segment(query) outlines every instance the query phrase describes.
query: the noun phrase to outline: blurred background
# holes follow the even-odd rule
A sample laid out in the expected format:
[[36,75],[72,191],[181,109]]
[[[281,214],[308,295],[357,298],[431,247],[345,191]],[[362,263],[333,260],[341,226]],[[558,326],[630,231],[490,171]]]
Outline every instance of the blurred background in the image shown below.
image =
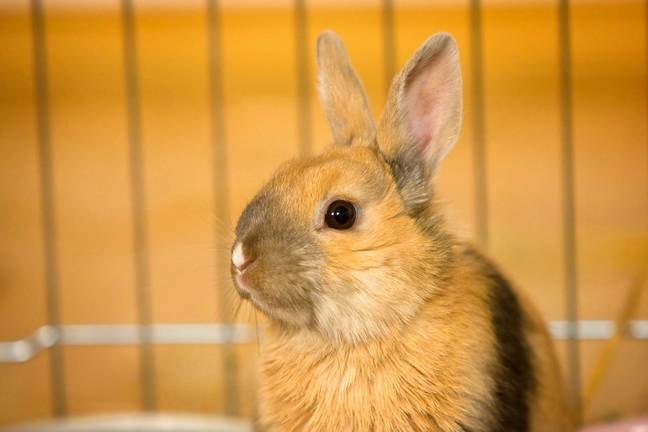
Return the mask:
[[444,30],[458,39],[465,83],[464,125],[460,140],[444,164],[437,183],[455,232],[480,244],[540,307],[556,339],[566,383],[574,400],[581,400],[585,422],[648,414],[648,295],[639,298],[648,259],[648,56],[648,9],[646,1],[620,0],[392,0],[0,0],[0,425],[113,412],[180,412],[248,418],[254,415],[257,347],[255,314],[245,309],[235,315],[237,301],[228,278],[231,229],[244,205],[284,159],[319,152],[330,143],[330,135],[316,95],[314,48],[318,32],[329,28],[340,34],[365,85],[375,114],[380,114],[391,76],[430,34]]

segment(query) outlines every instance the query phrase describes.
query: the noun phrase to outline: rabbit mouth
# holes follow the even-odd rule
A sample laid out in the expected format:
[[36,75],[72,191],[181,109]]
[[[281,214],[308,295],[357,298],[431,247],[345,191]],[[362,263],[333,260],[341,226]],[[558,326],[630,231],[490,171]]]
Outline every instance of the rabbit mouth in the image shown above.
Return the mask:
[[[285,295],[285,290],[291,286],[284,281],[277,281],[260,283],[259,279],[258,270],[247,272],[238,272],[234,268],[232,274],[232,278],[234,286],[241,299],[248,301],[253,305],[255,309],[272,320],[296,327],[303,327],[308,325],[314,320],[312,300],[298,296]],[[277,293],[278,287],[281,285],[283,293]]]
[[236,290],[241,298],[248,301],[258,310],[270,318],[275,318],[279,319],[277,307],[272,305],[271,302],[263,301],[262,296],[258,291],[246,284],[245,279],[242,275],[235,275],[234,277]]
[[234,284],[235,288],[240,296],[244,299],[249,300],[251,299],[251,289],[246,283],[243,274],[234,274]]
[[268,313],[270,304],[266,305],[267,301],[263,301],[258,297],[262,297],[261,293],[252,285],[244,273],[234,271],[233,274],[234,286],[239,295],[242,299],[250,301],[255,307],[264,312]]
[[233,275],[234,283],[235,288],[241,298],[248,301],[257,309],[266,314],[270,315],[270,310],[265,306],[263,302],[259,300],[259,294],[255,295],[256,291],[247,283],[245,278],[243,274],[238,273]]

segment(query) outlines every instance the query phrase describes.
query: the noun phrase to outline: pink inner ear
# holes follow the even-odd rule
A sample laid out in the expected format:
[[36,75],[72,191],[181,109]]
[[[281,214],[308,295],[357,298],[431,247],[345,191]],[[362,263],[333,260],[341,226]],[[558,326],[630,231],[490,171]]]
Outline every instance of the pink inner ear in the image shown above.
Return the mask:
[[413,143],[422,156],[431,156],[432,146],[439,134],[442,122],[441,115],[441,105],[443,102],[443,97],[442,92],[439,88],[438,80],[431,79],[428,73],[424,73],[420,76],[416,77],[406,90],[405,105],[406,103],[407,120],[410,137],[415,141]]
[[408,73],[402,92],[401,107],[404,118],[405,131],[410,141],[408,145],[414,148],[433,172],[453,145],[457,135],[461,119],[461,78],[454,49],[448,45],[440,47],[432,45],[429,52],[422,54],[421,58],[415,59],[415,65]]

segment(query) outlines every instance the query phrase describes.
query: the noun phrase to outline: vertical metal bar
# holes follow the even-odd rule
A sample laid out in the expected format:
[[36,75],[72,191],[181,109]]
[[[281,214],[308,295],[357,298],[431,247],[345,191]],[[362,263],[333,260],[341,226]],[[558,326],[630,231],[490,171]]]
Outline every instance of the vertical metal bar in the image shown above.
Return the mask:
[[389,91],[391,83],[395,73],[396,59],[395,34],[395,24],[393,0],[382,0],[382,16],[383,54],[384,81],[385,91],[385,95],[387,95]]
[[[210,92],[212,151],[212,165],[214,204],[216,216],[225,228],[230,228],[228,185],[227,152],[225,134],[225,122],[222,65],[222,30],[221,15],[218,0],[206,0],[206,19],[208,59]],[[231,323],[233,319],[228,306],[226,289],[229,285],[229,276],[227,272],[230,260],[227,245],[215,226],[214,233],[217,289],[219,290],[220,313],[222,321],[227,324]],[[225,414],[231,416],[237,415],[239,402],[237,379],[237,366],[234,348],[229,339],[222,344],[224,388],[225,386]]]
[[295,34],[295,47],[297,75],[297,92],[298,106],[297,119],[299,152],[301,156],[306,156],[312,154],[312,132],[311,123],[309,83],[310,71],[308,59],[308,33],[307,10],[306,0],[295,0],[294,6]]
[[[31,25],[33,41],[34,84],[36,97],[36,114],[41,200],[41,219],[44,248],[43,252],[44,256],[47,322],[58,330],[60,326],[59,289],[58,260],[56,248],[57,237],[54,204],[53,176],[50,135],[49,98],[47,62],[47,53],[45,21],[43,5],[41,0],[31,0]],[[51,350],[49,360],[53,416],[59,417],[67,415],[67,408],[62,348],[58,345],[54,345]]]
[[566,317],[569,324],[567,343],[567,367],[570,396],[576,412],[580,420],[580,355],[577,324],[578,314],[576,259],[575,219],[574,204],[574,186],[573,139],[571,49],[571,36],[569,8],[569,0],[559,0],[558,17],[559,46],[560,85],[561,141],[562,164],[563,214],[563,225],[564,261],[565,273],[564,277]]
[[140,111],[136,34],[135,12],[132,0],[121,0],[125,78],[128,119],[128,129],[132,215],[134,250],[134,259],[137,307],[138,313],[140,348],[140,380],[142,409],[148,411],[155,410],[156,405],[155,394],[154,367],[152,343],[150,294],[149,289],[150,282],[146,212],[146,198],[143,175],[143,158],[141,141],[140,118]]
[[486,163],[485,122],[483,76],[483,60],[481,0],[470,0],[470,30],[471,52],[471,64],[472,86],[471,91],[473,110],[473,141],[474,163],[475,212],[476,218],[476,234],[477,240],[481,247],[485,248],[489,247],[488,216],[488,207]]

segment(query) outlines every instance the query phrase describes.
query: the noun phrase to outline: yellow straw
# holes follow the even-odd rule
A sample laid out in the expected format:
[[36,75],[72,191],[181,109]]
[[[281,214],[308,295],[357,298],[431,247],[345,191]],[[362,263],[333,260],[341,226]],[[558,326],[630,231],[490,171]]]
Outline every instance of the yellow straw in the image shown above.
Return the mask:
[[615,322],[615,327],[613,336],[606,342],[598,358],[594,368],[587,382],[583,397],[582,412],[586,413],[604,378],[609,368],[611,362],[618,349],[619,345],[625,334],[629,320],[635,312],[642,294],[645,289],[644,276],[636,278],[627,293],[625,302]]

